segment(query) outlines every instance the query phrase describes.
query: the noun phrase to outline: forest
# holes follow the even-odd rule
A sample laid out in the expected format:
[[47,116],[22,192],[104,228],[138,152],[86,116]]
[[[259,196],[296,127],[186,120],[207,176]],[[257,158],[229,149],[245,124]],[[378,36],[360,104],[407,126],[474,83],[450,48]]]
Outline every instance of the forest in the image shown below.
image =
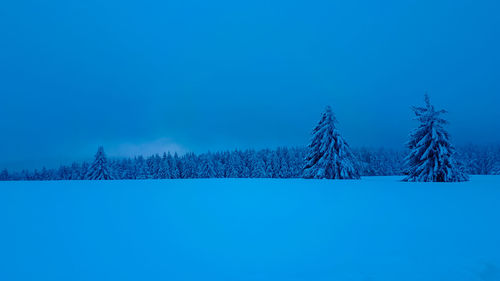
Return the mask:
[[[109,179],[121,179],[125,180],[140,179],[175,179],[198,178],[301,178],[307,149],[303,147],[280,147],[275,149],[222,151],[199,154],[189,153],[182,155],[168,153],[158,154],[149,157],[139,156],[132,158],[112,158],[108,159],[103,155],[109,169]],[[372,148],[365,147],[353,149],[361,176],[378,176],[403,175],[404,159],[407,153],[405,150],[395,150],[383,148]],[[500,145],[470,145],[458,147],[455,157],[466,173],[476,175],[500,174]],[[63,165],[55,169],[44,168],[32,170],[24,170],[11,172],[5,169],[0,173],[0,180],[82,180],[89,179],[90,162],[76,162],[69,165]]]

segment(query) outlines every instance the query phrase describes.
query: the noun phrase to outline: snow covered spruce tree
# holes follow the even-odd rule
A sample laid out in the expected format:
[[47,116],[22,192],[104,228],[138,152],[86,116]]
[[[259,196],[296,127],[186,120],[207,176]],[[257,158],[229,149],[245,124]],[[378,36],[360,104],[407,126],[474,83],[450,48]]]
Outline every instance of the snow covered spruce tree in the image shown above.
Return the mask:
[[500,175],[500,162],[498,162],[498,164],[497,162],[491,172],[492,175]]
[[93,163],[89,168],[86,176],[85,179],[90,180],[110,180],[114,179],[109,168],[104,150],[102,146],[100,146],[95,156],[95,159]]
[[406,159],[405,181],[418,182],[454,182],[467,181],[468,177],[457,163],[454,158],[455,149],[451,143],[449,133],[445,130],[444,125],[448,123],[440,115],[447,112],[443,110],[436,111],[434,107],[430,102],[429,96],[425,94],[425,107],[412,107],[416,117],[420,124],[415,130],[411,132],[407,145],[410,151]]
[[303,178],[316,179],[359,179],[360,177],[357,167],[357,161],[349,146],[341,135],[335,125],[337,121],[330,106],[327,106],[318,125],[313,129],[311,142],[308,147],[308,152],[305,161],[306,162],[303,173]]

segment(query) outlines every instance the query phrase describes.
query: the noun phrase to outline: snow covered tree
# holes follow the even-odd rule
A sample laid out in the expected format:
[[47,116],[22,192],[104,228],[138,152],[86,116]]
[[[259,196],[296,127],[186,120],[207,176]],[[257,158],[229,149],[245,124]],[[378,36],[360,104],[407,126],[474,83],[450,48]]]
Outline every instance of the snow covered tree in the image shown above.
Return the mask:
[[267,178],[271,178],[275,177],[273,175],[275,174],[273,169],[274,167],[274,162],[273,157],[274,159],[274,155],[270,150],[266,150],[265,153],[266,153],[265,164],[265,177]]
[[170,168],[167,156],[168,155],[164,152],[160,163],[159,174],[159,178],[162,179],[166,179],[170,178]]
[[303,178],[328,179],[360,179],[359,173],[356,168],[356,160],[349,146],[341,135],[335,125],[337,121],[332,111],[330,106],[327,106],[318,125],[313,129],[311,142],[308,148],[308,153],[306,157],[306,162],[303,174]]
[[250,163],[251,161],[251,172],[250,177],[253,178],[263,178],[265,175],[265,164],[263,158],[263,154],[261,153],[256,153],[254,152],[251,156]]
[[215,153],[214,156],[214,166],[215,176],[216,178],[220,178],[224,177],[224,174],[225,170],[221,153]]
[[281,178],[290,178],[292,175],[291,167],[290,166],[291,162],[291,158],[289,152],[289,150],[285,147],[280,147],[277,149],[277,153],[279,161],[279,166],[278,177]]
[[243,151],[239,152],[241,160],[241,173],[240,177],[245,178],[250,178],[251,176],[251,156],[253,152],[249,150],[245,150],[247,151]]
[[429,182],[452,182],[467,181],[468,177],[462,170],[454,158],[455,149],[451,143],[449,133],[445,130],[444,125],[448,123],[440,115],[447,112],[443,110],[436,111],[434,107],[430,102],[429,96],[425,94],[425,107],[412,107],[416,117],[420,124],[410,135],[407,145],[410,151],[406,159],[406,176],[404,181]]
[[152,156],[147,158],[146,161],[146,171],[148,176],[146,177],[149,179],[158,179],[159,177],[159,173],[161,158],[158,154],[156,154]]
[[114,179],[110,171],[107,161],[107,159],[102,146],[100,146],[95,156],[95,159],[93,163],[89,168],[86,178],[88,180],[110,180]]
[[500,175],[500,162],[496,163],[496,164],[491,173],[493,175]]
[[210,154],[205,154],[199,157],[199,170],[197,174],[197,177],[202,178],[214,178],[215,176],[215,172],[213,162],[211,158],[211,154],[209,153]]
[[228,165],[227,169],[228,169],[226,177],[231,178],[240,178],[242,174],[243,166],[243,162],[241,158],[241,156],[238,151],[234,151],[229,154],[229,158],[227,164]]
[[52,180],[56,179],[59,180],[70,180],[71,178],[71,172],[70,167],[63,165],[61,165],[58,170],[56,176]]
[[168,177],[170,179],[175,179],[179,178],[180,174],[176,160],[171,154],[169,151],[167,155],[167,161],[166,159],[169,168]]
[[290,151],[292,151],[291,163],[289,164],[292,169],[292,177],[294,178],[298,178],[302,177],[302,175],[304,164],[304,159],[306,155],[305,152],[306,150],[303,148],[294,148]]
[[3,169],[1,173],[0,174],[0,181],[5,181],[9,180],[9,174],[7,169]]
[[170,166],[173,167],[172,172],[173,179],[174,178],[183,178],[183,164],[180,158],[177,153],[178,152],[175,152],[172,160],[173,162],[174,163]]
[[148,179],[149,177],[147,169],[146,161],[142,155],[139,156],[135,158],[135,162],[134,169],[135,179],[139,179],[141,180]]
[[199,158],[193,153],[186,153],[183,158],[182,156],[179,160],[180,163],[182,163],[182,178],[197,178],[198,176],[198,165],[201,165],[201,159],[197,159]]
[[81,165],[79,163],[75,162],[71,164],[69,179],[72,180],[78,180],[82,179]]

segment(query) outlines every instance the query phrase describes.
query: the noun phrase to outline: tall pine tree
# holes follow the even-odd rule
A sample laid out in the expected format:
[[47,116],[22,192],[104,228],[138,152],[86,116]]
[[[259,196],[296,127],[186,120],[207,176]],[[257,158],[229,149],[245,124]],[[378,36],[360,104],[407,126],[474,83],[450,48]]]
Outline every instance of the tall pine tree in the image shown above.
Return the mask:
[[100,146],[95,156],[95,159],[93,163],[89,168],[88,172],[86,176],[86,179],[91,180],[110,180],[114,179],[113,175],[111,174],[110,169],[108,165],[107,159],[102,146]]
[[454,158],[455,149],[451,143],[449,134],[443,126],[448,122],[440,116],[447,112],[443,110],[436,111],[434,107],[430,102],[429,96],[425,94],[425,107],[412,107],[416,117],[420,124],[410,135],[407,145],[410,151],[406,159],[406,176],[404,181],[419,182],[452,182],[467,181],[468,177],[457,164]]
[[327,179],[360,179],[359,173],[356,168],[356,160],[349,146],[341,135],[335,125],[337,121],[332,111],[330,106],[327,106],[318,125],[314,128],[310,145],[308,147],[308,153],[306,157],[306,162],[303,175],[304,178]]

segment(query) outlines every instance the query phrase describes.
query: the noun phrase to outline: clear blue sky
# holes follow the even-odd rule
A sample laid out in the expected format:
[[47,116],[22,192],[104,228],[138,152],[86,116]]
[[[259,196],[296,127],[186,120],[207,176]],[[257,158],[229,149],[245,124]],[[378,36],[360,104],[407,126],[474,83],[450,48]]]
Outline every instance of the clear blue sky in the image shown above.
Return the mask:
[[115,156],[166,150],[202,152],[208,150],[273,147],[281,145],[306,145],[311,131],[325,105],[330,104],[336,113],[340,128],[352,146],[382,146],[401,148],[414,124],[409,106],[423,103],[423,93],[427,90],[437,107],[449,110],[450,131],[456,144],[500,142],[500,2],[475,0],[311,1],[275,0],[229,1],[126,1],[122,0],[48,1],[17,1],[5,1],[0,8],[0,166],[11,167],[53,165],[92,157],[98,144],[103,144],[110,155]]

